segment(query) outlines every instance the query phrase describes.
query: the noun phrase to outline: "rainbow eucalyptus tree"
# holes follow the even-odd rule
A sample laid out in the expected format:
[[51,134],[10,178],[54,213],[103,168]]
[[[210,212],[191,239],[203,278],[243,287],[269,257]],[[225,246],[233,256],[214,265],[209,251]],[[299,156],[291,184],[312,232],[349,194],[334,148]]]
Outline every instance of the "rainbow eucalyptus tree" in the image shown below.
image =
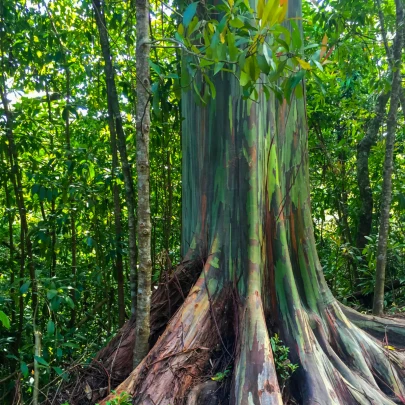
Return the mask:
[[[301,404],[392,404],[405,397],[404,372],[405,361],[399,353],[385,349],[381,343],[351,321],[381,336],[387,323],[380,319],[373,320],[342,308],[332,295],[325,281],[316,251],[310,207],[305,99],[297,96],[303,93],[303,86],[288,100],[279,101],[273,94],[268,98],[260,88],[257,102],[244,98],[239,81],[230,73],[222,72],[213,77],[217,95],[204,106],[198,103],[192,91],[185,92],[182,103],[184,117],[182,146],[183,152],[183,253],[190,260],[203,261],[203,269],[199,278],[161,336],[141,363],[117,389],[117,394],[124,391],[132,395],[135,404],[170,404],[203,403],[201,399],[193,402],[190,398],[194,388],[207,374],[219,352],[232,363],[232,382],[229,386],[229,403],[241,405],[252,404],[283,404],[270,341],[271,334],[278,332],[290,349],[291,361],[300,366],[293,376],[294,396]],[[301,12],[300,0],[289,0],[289,16],[299,17]],[[396,325],[389,334],[399,344],[403,343],[403,325]]]

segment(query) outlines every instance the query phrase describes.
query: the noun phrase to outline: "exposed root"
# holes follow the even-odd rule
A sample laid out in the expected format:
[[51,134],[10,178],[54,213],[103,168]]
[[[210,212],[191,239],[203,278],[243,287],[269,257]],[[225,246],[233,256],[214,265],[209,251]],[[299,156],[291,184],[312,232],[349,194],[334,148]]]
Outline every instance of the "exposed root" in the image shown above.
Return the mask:
[[[89,366],[77,367],[70,375],[70,383],[64,383],[59,391],[60,393],[53,403],[58,404],[68,401],[71,405],[80,404],[93,404],[109,394],[110,390],[126,379],[133,369],[132,364],[135,333],[135,319],[129,319],[107,346],[101,349]],[[201,272],[202,265],[199,260],[182,263],[177,267],[173,274],[161,283],[153,292],[152,297],[151,320],[151,330],[150,343],[152,347],[163,332],[168,322],[184,301],[193,285]]]
[[[157,340],[147,357],[143,361],[116,390],[118,394],[125,391],[133,396],[134,404],[174,405],[231,404],[239,405],[252,404],[282,404],[261,298],[258,292],[249,295],[244,304],[236,304],[231,289],[210,282],[218,279],[208,273],[216,270],[207,262],[201,276],[158,340],[156,336],[165,326],[165,321],[173,309],[179,306],[187,288],[187,283],[183,284],[182,273],[177,273],[180,286],[186,285],[181,291],[174,289],[173,278],[168,286],[169,297],[173,297],[171,309],[163,305],[164,289],[160,288],[155,295],[154,332],[152,342]],[[314,312],[301,305],[291,307],[295,318],[279,325],[283,340],[289,345],[293,363],[299,363],[299,368],[294,374],[290,384],[292,396],[298,404],[381,405],[405,404],[405,357],[401,352],[384,349],[387,344],[399,347],[405,343],[400,338],[403,331],[401,323],[396,324],[390,320],[363,316],[332,301]],[[109,387],[114,388],[116,380],[112,378],[115,367],[122,373],[123,366],[128,362],[127,371],[132,367],[125,355],[132,352],[130,321],[112,341],[108,353],[105,348],[87,369],[79,372],[74,384],[62,390],[64,400],[68,399],[71,404],[95,403],[108,393]],[[351,322],[348,317],[370,328],[376,321],[380,328],[384,325],[384,339],[377,340]],[[223,371],[234,360],[233,377],[221,383],[210,382],[210,378],[218,371]],[[239,315],[237,323],[232,321],[234,308]],[[110,395],[99,404],[105,404]],[[236,340],[237,345],[236,356],[234,349]]]
[[382,344],[349,322],[336,302],[325,308],[325,317],[321,318],[317,315],[305,316],[301,318],[302,325],[312,325],[304,332],[308,339],[301,345],[298,341],[295,353],[299,356],[300,368],[295,377],[295,383],[299,382],[296,392],[300,404],[337,404],[341,405],[358,404],[392,405],[396,403],[405,403],[405,388],[404,357],[398,353],[393,353],[385,349]]
[[234,399],[233,403],[242,405],[250,403],[271,405],[273,404],[282,405],[282,401],[279,387],[266,324],[261,300],[258,293],[251,296],[247,299],[246,305],[242,312],[240,327],[240,342],[239,340],[240,351],[236,361],[233,395]]
[[[356,404],[392,405],[396,403],[405,403],[405,357],[400,353],[385,349],[382,343],[370,336],[347,319],[337,302],[332,302],[321,311],[322,316],[302,308],[296,311],[295,323],[300,333],[290,333],[289,343],[293,361],[299,363],[299,369],[293,376],[291,388],[297,404],[347,405]],[[219,396],[211,390],[214,384],[203,384],[210,361],[218,353],[227,351],[222,346],[213,318],[220,320],[219,329],[222,334],[230,327],[223,322],[227,319],[223,309],[231,307],[232,295],[224,289],[220,295],[217,291],[211,292],[212,308],[204,279],[200,278],[180,310],[169,324],[165,332],[145,359],[117,389],[117,393],[125,391],[133,396],[135,404],[175,405],[186,404],[223,404],[224,392]],[[234,336],[238,336],[238,351],[235,361],[232,387],[228,386],[231,397],[230,404],[283,404],[276,376],[269,338],[259,294],[249,296],[240,311],[240,322]],[[291,336],[296,336],[297,340],[291,342]]]
[[[187,397],[190,389],[195,385],[200,383],[210,365],[210,359],[217,357],[216,352],[223,350],[224,337],[221,338],[216,328],[217,325],[221,334],[228,329],[230,322],[226,315],[230,308],[229,292],[225,288],[219,295],[215,288],[210,293],[210,301],[203,276],[191,290],[184,304],[171,321],[162,335],[147,356],[123,383],[116,389],[116,393],[127,392],[133,396],[135,404],[149,404],[162,405],[187,404]],[[220,323],[216,325],[213,319],[213,313]],[[113,396],[109,396],[99,404],[104,404]]]
[[384,342],[388,345],[390,345],[400,349],[405,349],[405,321],[399,318],[394,320],[387,318],[383,318],[370,315],[366,315],[358,312],[350,308],[340,304],[341,309],[350,321],[360,328],[364,330],[377,339]]

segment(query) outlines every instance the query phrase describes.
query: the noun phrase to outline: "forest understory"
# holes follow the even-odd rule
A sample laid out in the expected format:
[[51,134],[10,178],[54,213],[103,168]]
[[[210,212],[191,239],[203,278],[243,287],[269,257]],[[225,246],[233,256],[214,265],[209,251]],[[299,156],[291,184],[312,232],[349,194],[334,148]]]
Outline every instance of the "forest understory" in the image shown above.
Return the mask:
[[[109,393],[130,394],[135,404],[164,403],[180,405],[222,405],[236,403],[231,391],[239,376],[234,376],[235,365],[241,356],[240,332],[243,326],[243,306],[230,285],[214,303],[208,296],[209,308],[196,325],[190,341],[189,332],[184,336],[175,312],[188,310],[181,308],[187,297],[188,307],[197,308],[195,288],[205,260],[201,259],[178,266],[152,294],[150,353],[147,358],[136,370],[132,372],[132,361],[134,342],[134,319],[127,322],[113,339],[96,356],[89,366],[73,365],[70,370],[73,381],[61,385],[44,404],[63,404],[67,402],[72,405],[105,404]],[[313,337],[319,347],[321,363],[314,361],[304,375],[311,381],[307,388],[301,383],[303,375],[297,370],[285,380],[278,374],[281,399],[274,395],[275,387],[263,387],[273,399],[266,403],[282,403],[287,405],[320,403],[359,404],[405,404],[404,388],[405,364],[405,320],[402,316],[383,318],[362,314],[347,307],[333,303],[326,311],[329,322],[329,331],[323,330],[320,320],[313,316],[312,323],[316,324]],[[270,336],[280,332],[269,314],[263,315]],[[326,377],[320,376],[318,367],[323,365],[328,360],[332,367]],[[259,385],[261,371],[253,368],[249,380]],[[330,397],[326,403],[322,385],[330,383]],[[165,329],[170,338],[162,342],[158,341]],[[258,353],[256,347],[249,357],[253,364]],[[277,370],[289,364],[291,360],[284,360],[284,364],[277,364]],[[353,350],[355,344],[362,349],[356,354]],[[332,341],[328,341],[326,337],[332,330]],[[317,392],[316,382],[321,383]],[[245,398],[240,404],[247,403]]]

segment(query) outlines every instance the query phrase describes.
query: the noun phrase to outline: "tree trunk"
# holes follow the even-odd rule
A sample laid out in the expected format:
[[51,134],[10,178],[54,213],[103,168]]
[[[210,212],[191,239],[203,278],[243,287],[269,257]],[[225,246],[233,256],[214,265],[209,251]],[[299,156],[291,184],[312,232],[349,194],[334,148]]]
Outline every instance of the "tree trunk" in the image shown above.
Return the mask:
[[[282,404],[269,336],[276,331],[290,348],[290,360],[300,366],[293,376],[294,395],[297,402],[303,404],[394,404],[394,398],[405,398],[403,356],[383,348],[381,344],[351,323],[327,287],[317,255],[310,209],[305,100],[294,98],[280,103],[272,95],[268,101],[261,90],[258,102],[244,99],[239,83],[231,74],[223,72],[213,78],[217,91],[216,99],[208,101],[207,106],[197,105],[192,90],[183,96],[183,205],[182,234],[183,250],[189,240],[195,252],[206,252],[203,271],[187,298],[162,335],[142,362],[116,390],[118,394],[125,391],[132,395],[134,404],[185,404],[195,391],[194,387],[231,363],[233,372],[229,403],[236,405],[255,404]],[[289,16],[299,20],[301,16],[300,0],[289,0]],[[100,403],[111,399],[113,394]]]
[[386,146],[383,173],[383,180],[380,213],[379,236],[378,240],[377,255],[376,280],[374,292],[373,313],[375,315],[381,316],[384,308],[384,298],[385,276],[388,236],[390,211],[392,195],[392,186],[393,156],[396,130],[398,106],[400,100],[401,82],[401,61],[403,41],[403,5],[401,0],[397,0],[396,3],[396,32],[397,30],[391,59],[389,54],[387,55],[391,62],[393,72],[390,105],[387,121]]
[[[55,217],[56,213],[55,202],[55,198],[56,197],[52,196],[51,207],[51,213],[50,217],[51,217],[50,223],[51,229],[51,259],[49,275],[50,278],[54,277],[56,269],[56,263],[57,259],[56,250],[56,226]],[[48,85],[46,88],[46,99],[47,103],[48,117],[50,124],[53,124],[53,120],[51,106],[51,95],[49,94]],[[53,135],[51,132],[50,137],[50,147],[52,151],[54,147],[54,142]],[[57,135],[57,128],[56,133]]]
[[[0,86],[0,95],[4,110],[4,114],[6,119],[6,136],[8,143],[10,164],[11,168],[11,177],[20,218],[22,234],[21,256],[21,264],[22,268],[21,272],[24,274],[25,259],[23,258],[24,242],[26,248],[31,285],[31,289],[32,295],[31,300],[33,314],[36,310],[38,301],[37,292],[38,292],[35,271],[35,267],[33,258],[32,243],[28,233],[28,228],[27,215],[23,190],[21,170],[19,166],[19,162],[17,148],[15,142],[13,128],[13,118],[8,103],[6,87],[3,82],[4,87]],[[20,298],[20,319],[22,322],[22,317],[21,313],[23,310]],[[22,324],[20,324],[20,328],[22,328]]]
[[152,267],[151,252],[151,230],[150,207],[150,183],[149,143],[150,121],[150,107],[149,103],[150,91],[149,52],[150,54],[149,35],[149,0],[135,0],[137,42],[136,47],[136,65],[137,79],[136,83],[137,103],[136,111],[137,149],[137,176],[138,204],[137,208],[138,220],[138,236],[139,262],[137,296],[136,335],[133,360],[135,368],[146,355],[149,349],[148,342],[150,331],[150,307]]
[[71,315],[69,323],[70,328],[74,327],[76,320],[76,292],[77,262],[77,242],[76,231],[74,199],[75,200],[73,193],[71,196],[70,188],[73,179],[72,170],[73,167],[72,162],[73,154],[71,144],[70,121],[70,71],[67,60],[65,56],[66,90],[65,124],[65,138],[67,155],[67,159],[71,164],[68,168],[69,174],[68,176],[67,191],[69,203],[70,215],[71,245],[71,269],[72,283],[73,287],[70,294],[74,306],[71,311]]
[[[10,290],[10,294],[12,299],[11,306],[12,307],[11,318],[12,324],[15,324],[16,318],[16,298],[17,298],[14,285],[15,279],[14,256],[14,244],[13,231],[14,215],[11,208],[12,207],[10,191],[8,187],[8,176],[5,176],[4,181],[4,186],[6,197],[6,205],[8,213],[7,215],[8,219],[9,245],[9,269],[11,270],[10,279],[10,285],[12,286]],[[16,346],[16,353],[18,353],[18,346]]]
[[359,143],[357,147],[357,181],[361,206],[358,221],[358,227],[356,241],[356,246],[361,252],[367,244],[366,236],[370,235],[372,227],[373,203],[373,199],[369,171],[369,156],[371,148],[376,144],[379,130],[383,121],[385,114],[385,109],[391,93],[383,91],[378,96],[373,117],[368,125],[366,133],[364,137]]
[[131,299],[131,313],[134,317],[136,306],[136,276],[137,272],[136,268],[137,262],[136,231],[135,204],[133,180],[131,168],[128,159],[126,145],[126,141],[115,82],[115,72],[113,66],[104,11],[101,0],[93,0],[93,4],[95,11],[95,18],[99,33],[102,52],[104,60],[104,70],[106,79],[107,95],[107,101],[109,109],[113,116],[117,138],[118,148],[120,155],[125,188],[126,201],[128,216],[128,235],[129,255]]
[[113,116],[111,109],[109,107],[109,120],[108,118],[109,125],[112,160],[113,193],[114,211],[115,242],[115,252],[116,250],[115,264],[117,276],[118,313],[119,321],[119,327],[123,326],[125,322],[125,304],[124,281],[124,276],[122,252],[122,215],[120,199],[120,188],[115,180],[118,166],[118,158],[116,140],[116,135]]

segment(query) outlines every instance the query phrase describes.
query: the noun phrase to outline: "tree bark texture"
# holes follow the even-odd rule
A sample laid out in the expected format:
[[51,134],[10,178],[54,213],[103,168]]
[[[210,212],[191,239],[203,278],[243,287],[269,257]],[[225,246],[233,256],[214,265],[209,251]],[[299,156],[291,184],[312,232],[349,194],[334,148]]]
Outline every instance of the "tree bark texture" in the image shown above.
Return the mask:
[[152,266],[151,253],[151,229],[150,206],[150,174],[149,151],[150,113],[150,80],[149,57],[150,50],[149,39],[149,0],[135,0],[136,24],[137,41],[136,46],[136,71],[137,79],[136,84],[137,104],[136,108],[137,174],[138,206],[137,204],[138,225],[137,229],[138,241],[139,260],[137,294],[136,336],[133,361],[135,368],[146,355],[149,349],[148,342],[150,331],[150,307]]
[[366,134],[357,146],[357,181],[361,206],[358,221],[358,225],[356,241],[356,246],[361,252],[367,244],[366,236],[370,235],[372,227],[373,207],[373,196],[370,182],[369,167],[369,157],[371,148],[376,144],[378,137],[378,133],[385,116],[385,109],[390,96],[390,92],[381,92],[378,97],[375,108],[375,115],[371,120],[367,127]]
[[[212,367],[219,351],[233,366],[229,403],[237,405],[255,404],[282,404],[281,396],[270,343],[270,335],[277,332],[290,349],[291,361],[300,366],[293,376],[294,396],[299,404],[394,404],[397,399],[405,397],[404,374],[404,359],[399,353],[387,351],[382,344],[351,323],[327,287],[317,255],[310,209],[305,100],[294,98],[280,103],[272,95],[268,101],[261,90],[257,102],[243,99],[238,81],[230,74],[223,72],[212,78],[217,90],[216,98],[203,107],[191,90],[183,95],[183,208],[182,229],[183,255],[192,240],[190,250],[206,252],[203,270],[196,284],[159,339],[141,363],[117,389],[117,393],[125,391],[132,395],[134,404],[185,404],[203,378],[219,370]],[[301,18],[301,4],[299,0],[289,0],[289,17]],[[100,403],[111,399],[113,394]]]
[[95,18],[99,33],[102,52],[104,60],[104,70],[106,79],[107,95],[107,100],[109,112],[113,117],[117,139],[117,145],[121,160],[121,164],[124,180],[128,221],[128,234],[130,278],[131,302],[131,313],[134,317],[136,305],[136,276],[137,272],[136,268],[137,260],[136,231],[135,202],[134,188],[131,167],[128,158],[126,145],[126,141],[120,109],[118,95],[115,82],[115,73],[113,65],[104,10],[102,0],[93,0],[93,4],[95,11]]
[[112,157],[113,188],[114,216],[115,238],[115,250],[116,254],[115,261],[115,265],[117,276],[118,313],[119,319],[119,326],[122,327],[125,322],[125,293],[124,284],[125,286],[122,250],[122,214],[120,198],[120,188],[115,180],[117,175],[118,162],[118,158],[116,140],[116,135],[112,111],[109,108],[109,124],[110,138]]
[[373,314],[381,317],[384,307],[384,297],[385,277],[390,211],[392,196],[392,185],[393,157],[396,131],[398,107],[400,99],[400,93],[402,89],[401,82],[401,62],[403,42],[403,27],[402,27],[404,15],[403,4],[401,0],[396,0],[396,34],[391,61],[392,69],[393,72],[392,77],[390,106],[387,121],[386,146],[383,173],[382,193],[380,211],[379,236],[378,240],[377,255],[376,277],[374,293]]

